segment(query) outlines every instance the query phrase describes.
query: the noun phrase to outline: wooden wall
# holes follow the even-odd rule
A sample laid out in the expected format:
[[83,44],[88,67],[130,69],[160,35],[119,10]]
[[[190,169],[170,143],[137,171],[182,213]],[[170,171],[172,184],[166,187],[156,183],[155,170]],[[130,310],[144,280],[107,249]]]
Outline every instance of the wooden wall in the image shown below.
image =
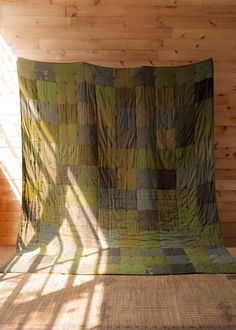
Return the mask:
[[[10,59],[10,53],[19,56],[46,61],[85,61],[108,66],[127,67],[145,65],[169,66],[190,63],[212,57],[215,64],[215,149],[217,174],[217,197],[220,220],[226,244],[230,246],[236,246],[236,0],[96,0],[28,0],[22,1],[0,0],[2,42],[6,44],[2,53],[10,64],[6,67],[1,57],[1,106],[0,115],[1,123],[0,150],[5,156],[1,158],[3,169],[11,168],[10,177],[15,185],[20,187],[20,142],[18,97],[15,90],[11,89],[11,80],[15,80],[14,64]],[[19,203],[8,182],[6,172],[0,172],[0,243],[11,244],[15,242],[19,218]],[[9,125],[9,129],[4,131],[5,123]]]

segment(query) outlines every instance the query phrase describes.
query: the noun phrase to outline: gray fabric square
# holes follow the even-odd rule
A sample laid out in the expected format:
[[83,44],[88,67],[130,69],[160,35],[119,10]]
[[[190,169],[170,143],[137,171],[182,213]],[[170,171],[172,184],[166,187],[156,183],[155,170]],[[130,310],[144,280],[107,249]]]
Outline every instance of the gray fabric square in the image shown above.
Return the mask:
[[51,104],[46,102],[42,102],[42,101],[38,103],[38,105],[40,116],[40,120],[42,120],[50,123],[54,123],[54,124],[58,123],[58,109],[57,104]]
[[183,189],[187,187],[191,187],[196,185],[197,184],[196,179],[196,168],[194,167],[190,167],[192,168],[179,168],[176,170],[177,176],[177,188],[178,190]]
[[107,68],[103,67],[95,66],[94,76],[95,82],[95,84],[107,87],[113,87],[114,85],[115,69],[111,68]]
[[78,128],[78,143],[82,145],[95,145],[97,142],[97,135],[96,126],[94,125],[79,125]]
[[173,256],[186,255],[185,251],[183,250],[185,249],[179,248],[163,248],[163,253],[167,256]]
[[152,265],[148,266],[147,265],[145,273],[146,275],[165,274],[170,274],[171,272],[170,266],[168,265],[161,265],[155,266],[157,265],[153,266],[155,265],[151,266]]
[[127,129],[131,128],[136,129],[136,110],[135,108],[131,108],[125,109],[121,108],[117,110],[117,127],[120,128]]
[[180,256],[174,255],[176,256],[166,256],[166,258],[169,264],[185,264],[190,263],[190,262],[189,258],[185,255],[178,255]]
[[150,128],[143,127],[137,129],[137,147],[139,148],[146,147],[155,148],[156,146],[156,133],[154,128],[150,127]]
[[115,196],[115,206],[117,210],[122,210],[120,209],[129,210],[133,210],[137,209],[136,192],[137,191],[125,190],[117,190]]
[[50,224],[42,223],[40,225],[40,229],[39,240],[43,243],[50,243],[58,234],[58,226],[54,224]]
[[39,62],[35,62],[35,74],[37,79],[47,81],[55,81],[55,64],[53,63]]
[[170,107],[172,108],[157,108],[156,113],[156,126],[159,128],[167,129],[170,128],[175,128],[176,126],[176,111],[174,107]]
[[186,263],[188,264],[169,264],[171,271],[174,274],[179,274],[190,273],[194,273],[196,272],[194,266],[190,263]]
[[156,256],[164,256],[163,250],[160,248],[145,248],[147,249],[142,249],[141,253],[142,255],[143,256],[148,257],[146,256],[151,256],[155,257]]
[[152,189],[156,189],[157,187],[157,170],[147,169],[139,169],[137,172],[137,188],[140,189],[146,189],[144,188]]
[[88,104],[90,103],[94,105],[95,103],[96,105],[96,96],[95,85],[87,82],[83,82],[76,85],[77,102],[80,103],[84,103]]
[[152,210],[156,210],[156,191],[154,190],[148,190],[146,189],[140,190],[141,189],[137,190],[137,207],[138,211]]
[[116,198],[115,194],[116,190],[112,188],[107,188],[109,189],[103,188],[99,188],[99,204],[98,202],[99,208],[104,209],[115,209],[115,198]]

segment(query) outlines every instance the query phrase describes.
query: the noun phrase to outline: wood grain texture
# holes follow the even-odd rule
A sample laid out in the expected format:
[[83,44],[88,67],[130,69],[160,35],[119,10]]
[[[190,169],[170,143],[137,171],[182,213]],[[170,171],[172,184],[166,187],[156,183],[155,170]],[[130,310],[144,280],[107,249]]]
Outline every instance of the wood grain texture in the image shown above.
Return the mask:
[[8,51],[13,52],[15,56],[20,56],[37,60],[58,62],[83,61],[105,66],[120,67],[135,67],[143,65],[164,66],[175,66],[196,62],[212,57],[214,61],[215,80],[214,129],[216,168],[216,184],[219,215],[226,244],[230,246],[236,246],[236,100],[236,0],[151,0],[147,1],[139,0],[6,0],[0,2],[0,32],[6,46],[1,46],[0,67],[0,84],[1,88],[0,103],[0,160],[4,170],[0,175],[1,186],[0,203],[0,243],[11,244],[15,241],[11,233],[15,233],[20,215],[20,201],[16,191],[20,193],[21,165],[20,161],[21,155],[20,128],[18,91],[14,62],[10,61]]

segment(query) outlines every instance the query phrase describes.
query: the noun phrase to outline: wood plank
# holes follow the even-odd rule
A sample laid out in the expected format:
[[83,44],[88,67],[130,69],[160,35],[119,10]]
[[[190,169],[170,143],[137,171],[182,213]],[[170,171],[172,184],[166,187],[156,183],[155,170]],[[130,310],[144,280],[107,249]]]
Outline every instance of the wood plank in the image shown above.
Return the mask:
[[[215,50],[215,49],[219,50],[222,46],[222,40],[220,39],[210,39],[206,38],[198,40],[194,39],[195,38],[189,39],[175,39],[171,38],[169,39],[165,39],[163,42],[163,48],[166,50],[170,50],[174,49],[181,50],[193,50],[191,49],[198,50],[209,50],[207,49]],[[234,38],[230,39],[228,38],[229,39],[224,39],[224,49],[235,49],[236,45],[236,41]],[[223,79],[226,79],[225,75]],[[219,77],[215,77],[216,80]]]
[[[130,50],[139,50],[150,49],[155,50],[163,48],[163,41],[159,39],[129,39],[127,43],[127,39],[91,39],[85,38],[87,39],[67,39],[63,41],[63,48],[70,50],[87,50],[85,51],[94,50],[111,50],[111,51],[123,49]],[[39,44],[39,48],[43,50],[61,50],[62,46],[60,39],[50,39],[40,39]]]
[[14,38],[16,39],[8,38],[8,44],[13,50],[17,48],[27,49],[32,50],[30,49],[35,49],[39,48],[39,40],[37,39],[24,39],[22,42],[22,39]]
[[235,190],[236,188],[236,180],[231,180],[233,179],[229,180],[226,179],[222,180],[216,180],[216,189],[221,190]]
[[[230,202],[226,201],[228,202],[218,202],[217,205],[218,210],[221,211],[228,210],[230,212],[236,212],[236,203],[234,202]],[[236,231],[235,230],[234,236],[235,235]]]
[[206,40],[210,41],[211,40],[215,40],[215,41],[224,39],[224,41],[230,39],[234,39],[235,37],[235,29],[226,28],[213,28],[215,29],[209,28],[198,28],[196,29],[188,27],[189,28],[181,29],[174,28],[172,38],[174,39],[178,39],[187,40],[185,39],[193,40],[197,40],[201,41]]
[[223,223],[219,224],[221,225],[222,232],[224,237],[228,237],[235,238],[236,228],[236,222],[234,223]]
[[217,180],[226,180],[224,179],[236,180],[236,170],[219,169],[217,170],[216,171],[216,176]]
[[47,18],[49,17],[33,16],[26,16],[6,17],[6,16],[1,19],[1,27],[9,28],[18,26],[21,27],[26,27],[30,28],[39,27],[43,28],[50,27],[58,28],[65,27],[70,27],[71,25],[71,18],[67,17],[50,17],[50,19]]
[[177,60],[184,60],[199,61],[203,60],[207,58],[213,58],[213,60],[231,61],[235,61],[236,59],[236,54],[234,51],[230,51],[226,52],[222,49],[216,50],[201,50],[201,52],[200,53],[195,50],[183,50],[180,48],[176,48],[178,49],[170,50],[161,50],[158,52],[160,61]]
[[[234,135],[233,137],[227,136],[215,135],[214,141],[215,139],[215,145],[218,147],[229,147],[231,148],[235,146],[236,144],[236,138]],[[227,162],[233,164],[236,160],[232,159],[226,159]]]
[[236,222],[236,212],[225,210],[219,210],[219,217],[221,222]]
[[1,237],[0,235],[0,246],[14,246],[16,245],[17,237],[15,236],[9,236]]
[[0,237],[5,237],[9,236],[13,237],[14,236],[16,237],[19,231],[19,223],[15,222],[1,222],[0,220]]
[[[21,215],[21,211],[0,211],[0,219],[2,223],[5,222],[14,222],[19,223],[20,221]],[[3,223],[2,225],[4,225]]]
[[218,136],[222,138],[223,137],[236,137],[236,127],[224,126],[215,126],[214,129],[214,133],[217,138]]
[[159,16],[167,17],[168,16],[175,16],[182,17],[202,16],[203,14],[202,6],[168,6],[162,6],[154,5],[156,6],[148,5],[137,6],[131,5],[121,5],[119,2],[119,5],[105,5],[100,4],[99,6],[90,5],[76,6],[66,6],[66,16],[73,17],[109,17],[121,16],[124,17],[137,17],[137,19],[148,17],[149,19],[158,15]]
[[220,221],[225,222],[236,222],[236,212],[225,210],[219,210],[218,214],[219,212]]
[[44,5],[40,4],[35,4],[32,0],[31,4],[6,4],[1,7],[1,13],[3,17],[20,16],[35,16],[52,17],[56,16],[57,17],[61,17],[65,16],[65,6],[58,5],[45,3]]
[[13,201],[9,200],[5,201],[4,200],[0,200],[0,211],[11,211],[9,210],[16,212],[16,211],[20,211],[21,209],[21,207],[18,201]]
[[3,36],[8,39],[30,39],[35,38],[42,39],[40,38],[55,39],[63,39],[67,38],[72,39],[88,38],[89,39],[93,38],[100,39],[140,39],[160,39],[171,38],[172,34],[172,29],[149,29],[140,27],[135,29],[115,29],[99,28],[101,29],[91,27],[83,28],[70,28],[72,27],[64,28],[43,28],[18,28],[15,27],[10,29],[1,29]]
[[[196,29],[199,28],[201,29],[206,28],[206,29],[213,28],[219,29],[220,28],[227,28],[232,29],[236,27],[236,17],[215,17],[213,18],[193,16],[189,17],[167,16],[156,15],[152,17],[148,16],[142,16],[142,25],[146,28],[163,28],[182,29],[191,27]],[[115,27],[123,27],[124,29],[135,28],[140,27],[140,17],[130,16],[125,17],[121,16],[93,16],[85,16],[83,17],[71,17],[71,26],[80,28],[83,27],[92,27],[96,28],[107,27],[112,29]]]
[[228,237],[224,237],[224,242],[226,247],[236,247],[236,237],[231,237],[233,238]]
[[216,194],[217,202],[228,202],[226,201],[232,202],[236,202],[236,190],[216,190]]
[[225,5],[209,5],[206,1],[206,5],[203,5],[202,8],[203,14],[208,15],[206,16],[220,17],[224,16],[225,17],[235,17],[236,15],[236,6],[232,6],[228,5],[224,6]]
[[[148,4],[151,6],[193,6],[207,5],[222,6],[236,6],[236,0],[227,0],[227,2],[224,0],[191,0],[191,4],[188,0],[148,0]],[[65,4],[81,6],[88,5],[102,6],[117,5],[117,0],[59,0],[50,0],[54,5],[65,5]],[[38,4],[48,4],[49,0],[8,0],[4,0],[4,3],[9,4]],[[122,6],[126,5],[145,6],[147,5],[147,2],[140,0],[119,0],[119,4]]]
[[[218,158],[235,158],[236,156],[236,146],[235,148],[223,147],[216,147],[215,150],[215,157]],[[236,127],[235,128],[236,130]]]
[[105,66],[105,62],[109,62],[112,58],[112,61],[124,61],[129,60],[127,61],[137,60],[141,61],[143,60],[147,61],[158,60],[158,52],[155,50],[67,50],[69,51],[63,50],[32,50],[30,53],[23,49],[17,49],[15,53],[19,56],[30,58],[35,60],[40,59],[45,60],[49,58],[56,60],[65,61],[69,59],[72,61],[81,61],[93,63],[97,61],[103,61]]

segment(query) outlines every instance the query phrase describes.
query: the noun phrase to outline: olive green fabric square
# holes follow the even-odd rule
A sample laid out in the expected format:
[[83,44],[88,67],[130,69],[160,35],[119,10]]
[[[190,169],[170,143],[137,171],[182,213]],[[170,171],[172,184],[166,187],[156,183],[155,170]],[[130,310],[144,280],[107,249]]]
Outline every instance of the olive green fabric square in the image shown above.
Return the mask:
[[37,80],[37,92],[39,101],[42,101],[52,103],[57,103],[57,86],[55,82],[45,81]]

